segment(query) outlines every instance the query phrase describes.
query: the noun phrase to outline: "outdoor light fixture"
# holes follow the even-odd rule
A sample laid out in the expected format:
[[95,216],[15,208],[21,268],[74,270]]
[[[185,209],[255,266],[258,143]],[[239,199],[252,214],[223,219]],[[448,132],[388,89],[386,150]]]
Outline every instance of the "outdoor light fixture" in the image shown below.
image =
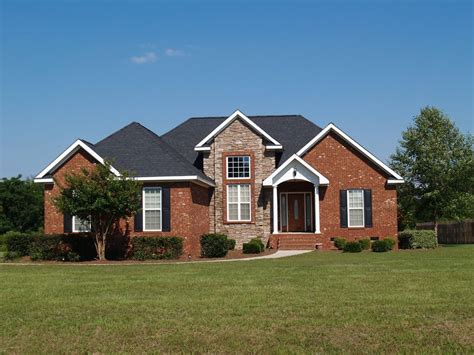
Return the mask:
[[296,178],[297,174],[297,171],[295,167],[293,170],[293,178]]

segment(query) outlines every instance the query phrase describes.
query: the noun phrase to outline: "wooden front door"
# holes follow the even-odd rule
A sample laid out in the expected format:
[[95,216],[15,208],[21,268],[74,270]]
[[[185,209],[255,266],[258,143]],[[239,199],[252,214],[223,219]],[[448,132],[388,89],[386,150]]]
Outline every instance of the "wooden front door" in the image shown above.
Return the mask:
[[304,194],[294,194],[288,193],[288,231],[293,232],[305,232],[305,205]]

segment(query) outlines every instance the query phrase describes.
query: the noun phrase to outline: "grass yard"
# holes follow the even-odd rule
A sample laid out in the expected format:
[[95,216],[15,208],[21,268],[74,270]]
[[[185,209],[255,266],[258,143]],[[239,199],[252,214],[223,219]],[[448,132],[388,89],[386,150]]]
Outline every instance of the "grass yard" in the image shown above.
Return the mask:
[[87,266],[70,265],[28,266],[0,265],[0,353],[75,352],[236,352],[340,352],[363,353],[383,352],[474,353],[474,245],[445,247],[432,251],[405,251],[386,253],[343,254],[335,252],[312,253],[284,259],[220,263],[177,265]]

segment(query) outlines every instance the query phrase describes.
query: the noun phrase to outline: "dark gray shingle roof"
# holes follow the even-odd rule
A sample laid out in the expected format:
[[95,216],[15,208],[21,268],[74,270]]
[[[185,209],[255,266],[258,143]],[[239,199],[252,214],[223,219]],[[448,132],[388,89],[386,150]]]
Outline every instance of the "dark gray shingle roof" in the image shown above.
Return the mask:
[[[279,160],[278,165],[282,163],[295,153],[319,133],[323,129],[300,115],[285,115],[283,116],[247,116],[251,120],[265,131],[272,137],[281,143],[283,147],[283,151]],[[211,131],[219,126],[227,117],[192,117],[160,137],[172,146],[183,156],[190,162],[196,166],[200,167],[201,163],[198,153],[194,151],[194,146],[207,136]]]
[[150,130],[138,123],[133,122],[90,147],[105,159],[111,160],[114,167],[120,170],[126,170],[135,175],[141,177],[164,176],[181,176],[196,175],[212,183],[212,180],[207,177],[198,169],[191,164],[178,152],[160,137]]

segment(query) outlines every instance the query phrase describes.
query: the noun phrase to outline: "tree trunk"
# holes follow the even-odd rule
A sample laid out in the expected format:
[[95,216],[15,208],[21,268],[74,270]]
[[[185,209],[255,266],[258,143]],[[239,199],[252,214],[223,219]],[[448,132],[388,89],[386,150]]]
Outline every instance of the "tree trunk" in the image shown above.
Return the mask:
[[106,245],[105,240],[105,235],[100,235],[102,234],[98,233],[96,235],[95,241],[95,245],[97,253],[99,260],[106,260],[105,253],[105,249]]
[[437,239],[438,235],[438,221],[437,218],[434,222],[434,231]]

